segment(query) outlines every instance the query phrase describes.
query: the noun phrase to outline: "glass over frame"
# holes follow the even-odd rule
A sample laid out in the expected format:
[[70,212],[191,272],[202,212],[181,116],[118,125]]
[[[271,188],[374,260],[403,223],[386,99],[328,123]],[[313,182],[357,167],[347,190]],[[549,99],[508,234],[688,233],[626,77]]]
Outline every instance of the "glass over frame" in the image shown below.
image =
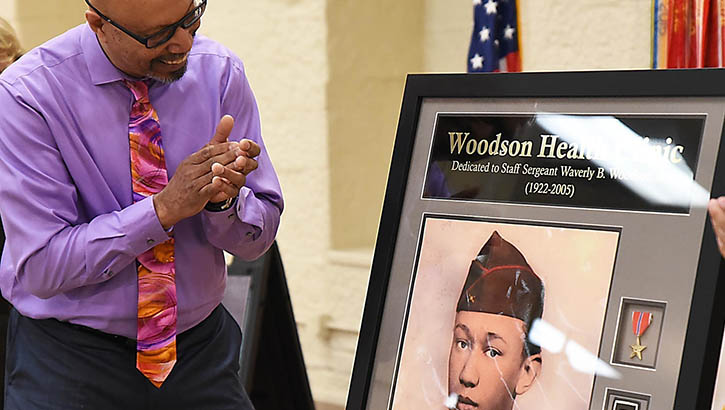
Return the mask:
[[[706,271],[698,269],[707,205],[725,113],[718,98],[669,97],[587,98],[503,97],[491,98],[423,98],[416,118],[410,163],[386,292],[374,362],[363,407],[349,408],[401,410],[424,408],[569,409],[610,410],[629,407],[644,410],[675,407],[681,369],[692,375],[691,361],[682,361],[696,277]],[[515,293],[508,285],[522,281],[516,269],[503,291],[481,290],[485,281],[475,276],[480,259],[493,261],[494,242],[518,256],[502,265],[533,272],[526,285],[543,283],[543,298],[516,302],[527,314],[491,316],[495,304]],[[504,335],[504,321],[522,326],[508,338],[519,343],[507,352],[489,334]],[[507,406],[490,408],[489,391]],[[561,140],[566,142],[568,150],[554,151]],[[655,255],[679,255],[675,258],[659,258]],[[499,267],[483,265],[488,272]]]

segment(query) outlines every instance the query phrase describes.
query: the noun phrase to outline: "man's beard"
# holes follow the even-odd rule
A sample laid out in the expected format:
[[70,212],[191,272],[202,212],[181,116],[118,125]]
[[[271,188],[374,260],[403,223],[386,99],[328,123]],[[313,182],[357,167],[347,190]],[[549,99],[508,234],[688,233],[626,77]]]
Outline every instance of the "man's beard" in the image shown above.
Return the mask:
[[160,74],[152,72],[152,71],[148,73],[147,77],[160,82],[164,84],[170,84],[182,78],[187,70],[188,63],[185,63],[181,68],[175,71],[168,73]]

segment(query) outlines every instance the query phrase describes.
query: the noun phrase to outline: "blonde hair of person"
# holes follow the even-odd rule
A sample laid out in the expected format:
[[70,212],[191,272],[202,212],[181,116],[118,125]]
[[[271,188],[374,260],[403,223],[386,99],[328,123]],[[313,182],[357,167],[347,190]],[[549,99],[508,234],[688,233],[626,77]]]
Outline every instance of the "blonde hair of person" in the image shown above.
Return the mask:
[[22,50],[19,41],[15,32],[7,21],[0,17],[0,72],[1,72],[22,55]]

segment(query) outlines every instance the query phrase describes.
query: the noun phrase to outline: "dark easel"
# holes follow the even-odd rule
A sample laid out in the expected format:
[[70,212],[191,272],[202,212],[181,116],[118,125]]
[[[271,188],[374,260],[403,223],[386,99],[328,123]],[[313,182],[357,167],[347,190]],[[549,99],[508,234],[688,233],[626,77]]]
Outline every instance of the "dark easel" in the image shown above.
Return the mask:
[[281,257],[276,243],[258,260],[251,262],[244,262],[236,259],[229,268],[229,276],[248,275],[248,293],[244,318],[240,322],[244,336],[240,361],[240,376],[256,410],[315,410],[305,366]]

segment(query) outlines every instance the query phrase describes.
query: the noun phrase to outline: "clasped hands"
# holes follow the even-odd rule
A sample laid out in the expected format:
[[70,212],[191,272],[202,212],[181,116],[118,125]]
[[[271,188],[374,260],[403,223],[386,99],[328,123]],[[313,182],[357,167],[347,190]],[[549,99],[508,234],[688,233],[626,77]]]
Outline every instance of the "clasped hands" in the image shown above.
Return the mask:
[[234,126],[233,116],[225,115],[220,121],[210,142],[201,149],[185,158],[180,164],[164,189],[153,196],[153,203],[159,220],[164,229],[168,229],[179,221],[199,213],[209,202],[216,203],[235,197],[246,183],[246,176],[258,167],[256,158],[260,153],[260,146],[253,141],[245,139],[239,142],[229,142],[228,138]]

